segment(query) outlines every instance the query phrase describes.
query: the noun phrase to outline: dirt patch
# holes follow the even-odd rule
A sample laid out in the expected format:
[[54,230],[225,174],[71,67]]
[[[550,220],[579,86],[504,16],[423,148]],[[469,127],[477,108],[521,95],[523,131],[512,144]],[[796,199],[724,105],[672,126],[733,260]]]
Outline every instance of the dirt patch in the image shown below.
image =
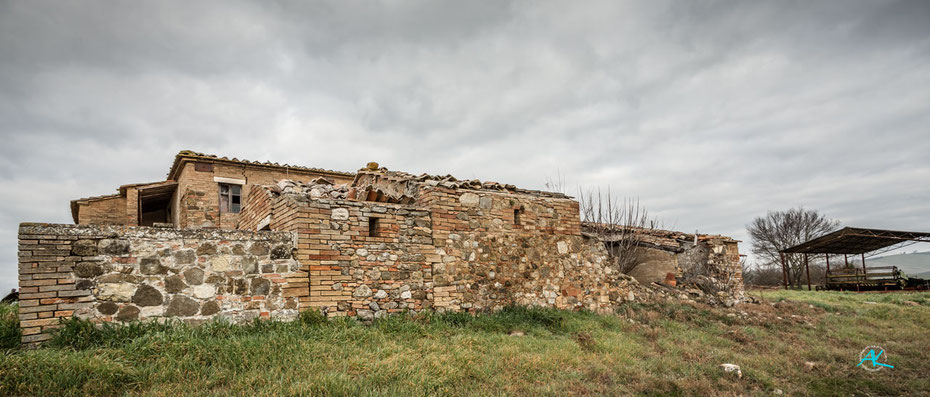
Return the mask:
[[592,335],[587,332],[581,331],[573,334],[573,338],[577,344],[581,347],[582,350],[590,352],[596,350],[597,345],[596,341]]

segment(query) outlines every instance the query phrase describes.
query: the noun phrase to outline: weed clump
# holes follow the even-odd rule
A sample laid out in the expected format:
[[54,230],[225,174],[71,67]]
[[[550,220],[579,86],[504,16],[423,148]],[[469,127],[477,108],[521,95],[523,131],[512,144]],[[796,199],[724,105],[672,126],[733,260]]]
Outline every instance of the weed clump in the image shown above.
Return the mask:
[[311,326],[321,325],[327,323],[327,317],[321,311],[317,310],[307,310],[302,312],[301,312],[298,318],[299,322],[304,325]]
[[19,326],[18,311],[18,305],[14,304],[0,304],[0,349],[10,349],[18,347],[20,344],[22,334]]
[[111,348],[123,346],[134,339],[147,335],[168,332],[182,324],[174,322],[133,322],[121,324],[111,323],[97,324],[91,321],[77,318],[61,319],[61,327],[55,330],[52,337],[47,344],[52,347],[66,348],[81,350],[104,347]]

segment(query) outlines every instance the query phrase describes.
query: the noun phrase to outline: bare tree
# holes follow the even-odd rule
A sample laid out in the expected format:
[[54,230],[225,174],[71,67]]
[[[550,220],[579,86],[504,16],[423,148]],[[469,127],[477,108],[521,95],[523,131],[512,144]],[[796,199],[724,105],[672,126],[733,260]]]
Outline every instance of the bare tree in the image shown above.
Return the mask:
[[747,262],[747,265],[743,267],[743,281],[745,285],[762,286],[777,286],[782,284],[783,280],[783,273],[780,265],[770,264],[762,266],[752,264]]
[[625,199],[619,200],[613,196],[609,188],[604,194],[601,189],[584,191],[579,188],[579,200],[581,220],[584,224],[584,231],[586,235],[603,241],[615,266],[623,273],[628,274],[639,264],[638,257],[641,247],[639,239],[643,232],[656,227],[656,221],[648,217],[648,211],[640,205],[639,200]]
[[547,190],[560,193],[565,194],[565,186],[566,184],[563,176],[559,170],[554,178],[547,176],[546,181],[544,185]]
[[[829,219],[824,215],[815,210],[806,210],[800,207],[782,211],[769,212],[765,217],[758,217],[746,227],[752,239],[751,248],[753,254],[762,261],[761,266],[766,267],[781,267],[779,251],[831,232],[837,230],[840,224],[838,221]],[[785,255],[788,266],[788,278],[791,285],[800,287],[804,268],[803,260],[800,255]]]

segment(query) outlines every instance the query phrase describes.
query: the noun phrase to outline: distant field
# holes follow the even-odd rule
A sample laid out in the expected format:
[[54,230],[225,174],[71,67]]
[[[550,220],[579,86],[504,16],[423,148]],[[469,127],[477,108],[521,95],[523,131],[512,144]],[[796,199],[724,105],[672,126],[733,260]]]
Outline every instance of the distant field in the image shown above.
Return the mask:
[[[184,326],[137,326],[103,332],[75,323],[56,341],[61,347],[7,351],[0,361],[0,395],[413,395],[708,395],[771,394],[777,388],[787,395],[885,395],[926,394],[929,389],[927,350],[930,344],[930,293],[861,294],[830,292],[765,291],[760,297],[769,303],[724,309],[694,304],[628,304],[617,316],[563,311],[514,309],[477,317],[458,314],[384,319],[369,327],[350,321],[325,321],[310,315],[295,323],[262,323],[246,326],[211,324],[194,329]],[[867,345],[881,345],[894,368],[872,373],[856,367],[860,351]],[[743,379],[722,372],[717,365],[730,362],[742,367]],[[509,335],[516,330],[525,336]]]
[[926,278],[930,279],[930,252],[914,252],[916,253],[899,254],[867,259],[867,265],[872,266],[882,266],[893,265],[897,267],[906,274],[912,277],[922,278]]

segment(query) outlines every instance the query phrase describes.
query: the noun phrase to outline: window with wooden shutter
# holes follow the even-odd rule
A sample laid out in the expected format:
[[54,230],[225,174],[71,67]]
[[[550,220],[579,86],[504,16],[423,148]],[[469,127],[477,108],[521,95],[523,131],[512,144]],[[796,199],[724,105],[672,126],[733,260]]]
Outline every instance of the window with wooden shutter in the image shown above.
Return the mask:
[[220,212],[225,213],[239,213],[241,209],[241,186],[232,184],[219,184],[219,200]]

